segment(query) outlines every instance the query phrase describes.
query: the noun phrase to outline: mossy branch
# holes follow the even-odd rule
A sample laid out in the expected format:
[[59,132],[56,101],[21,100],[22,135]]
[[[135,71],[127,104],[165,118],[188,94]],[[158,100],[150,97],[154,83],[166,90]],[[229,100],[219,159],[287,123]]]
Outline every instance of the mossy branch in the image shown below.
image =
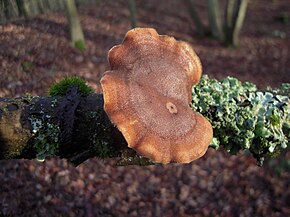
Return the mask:
[[[101,94],[95,94],[83,86],[79,79],[74,78],[62,82],[66,86],[65,91],[60,85],[56,85],[50,89],[62,94],[53,94],[49,97],[24,97],[8,99],[0,99],[0,159],[7,159],[20,158],[44,160],[48,156],[56,156],[67,159],[77,165],[89,158],[94,157],[106,158],[111,157],[120,157],[119,165],[137,164],[146,165],[153,163],[139,155],[128,148],[122,135],[111,123],[103,109],[103,99]],[[210,146],[217,149],[222,145],[233,155],[240,150],[249,150],[261,165],[265,157],[278,155],[279,151],[290,146],[289,142],[290,132],[290,105],[289,101],[290,89],[290,84],[284,84],[278,89],[269,88],[263,91],[258,90],[255,85],[247,82],[243,83],[234,78],[229,77],[221,81],[214,80],[204,76],[198,84],[192,88],[192,108],[207,117],[214,127],[214,138]],[[77,85],[72,85],[74,79]]]

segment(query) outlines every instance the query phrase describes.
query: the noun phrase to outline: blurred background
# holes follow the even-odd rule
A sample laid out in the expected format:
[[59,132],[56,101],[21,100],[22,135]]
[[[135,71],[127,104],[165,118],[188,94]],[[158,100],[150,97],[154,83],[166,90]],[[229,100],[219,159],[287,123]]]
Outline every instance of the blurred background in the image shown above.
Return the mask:
[[[178,0],[74,0],[0,0],[0,97],[15,97],[27,94],[45,96],[50,85],[66,76],[77,75],[85,79],[97,92],[101,91],[99,81],[103,73],[108,70],[107,53],[112,46],[121,43],[126,32],[133,27],[153,27],[161,34],[167,34],[191,44],[202,61],[203,73],[218,79],[233,76],[242,81],[251,81],[261,88],[278,87],[281,83],[290,83],[290,0]],[[173,164],[141,167],[137,166],[115,167],[116,160],[91,159],[75,168],[64,160],[51,158],[42,163],[36,161],[22,160],[0,161],[0,216],[233,216],[290,216],[290,152],[285,152],[278,158],[269,161],[262,167],[258,167],[255,161],[247,152],[232,156],[222,150],[217,151],[210,149],[204,157],[187,165]]]

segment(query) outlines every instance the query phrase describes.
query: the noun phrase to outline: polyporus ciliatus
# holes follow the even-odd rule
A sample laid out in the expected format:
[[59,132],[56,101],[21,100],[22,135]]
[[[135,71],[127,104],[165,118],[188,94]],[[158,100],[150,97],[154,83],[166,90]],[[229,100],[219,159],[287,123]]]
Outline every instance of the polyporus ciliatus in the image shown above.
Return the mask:
[[192,95],[191,89],[193,84],[197,83],[201,77],[202,67],[199,59],[189,44],[177,41],[172,37],[160,35],[153,29],[149,28],[136,28],[127,33],[122,44],[115,46],[109,51],[108,58],[111,70],[106,72],[101,80],[105,104],[104,108],[109,117],[122,133],[126,140],[129,147],[134,149],[140,154],[156,162],[165,163],[173,162],[186,163],[190,162],[204,155],[212,138],[213,134],[211,124],[201,115],[191,109],[189,105],[191,103]]

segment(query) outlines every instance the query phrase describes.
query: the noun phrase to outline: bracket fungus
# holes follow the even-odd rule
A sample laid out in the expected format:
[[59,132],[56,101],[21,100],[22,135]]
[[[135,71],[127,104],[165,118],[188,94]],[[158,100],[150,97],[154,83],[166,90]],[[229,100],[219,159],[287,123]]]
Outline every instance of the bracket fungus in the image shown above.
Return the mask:
[[110,71],[105,72],[101,80],[101,84],[105,103],[104,108],[110,119],[117,127],[121,131],[127,142],[129,147],[134,149],[139,154],[149,158],[155,162],[164,163],[176,162],[181,163],[188,163],[204,155],[212,138],[213,134],[211,124],[201,115],[191,109],[189,105],[191,103],[192,95],[191,89],[193,84],[196,84],[200,79],[202,70],[200,61],[190,45],[184,42],[177,41],[172,37],[158,34],[154,29],[148,28],[137,28],[128,31],[121,45],[114,46],[109,52],[108,60],[111,67]]

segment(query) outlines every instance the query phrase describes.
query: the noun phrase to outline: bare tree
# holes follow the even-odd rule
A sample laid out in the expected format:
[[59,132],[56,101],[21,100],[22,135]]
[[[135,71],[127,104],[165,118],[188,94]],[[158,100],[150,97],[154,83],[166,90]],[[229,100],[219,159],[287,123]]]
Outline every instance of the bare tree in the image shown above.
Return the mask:
[[[225,13],[224,22],[223,21],[223,17],[221,16],[220,5],[218,0],[208,0],[208,12],[209,28],[210,32],[213,37],[224,41],[227,45],[234,46],[239,46],[239,36],[243,23],[246,13],[249,0],[227,0],[224,12]],[[189,8],[191,16],[199,32],[205,32],[204,27],[200,24],[202,23],[195,8],[194,1],[192,0],[185,0],[190,3]]]
[[228,0],[227,2],[227,6],[225,16],[225,42],[230,45],[238,46],[239,42],[239,36],[243,23],[246,13],[247,7],[249,0]]
[[214,38],[221,39],[221,41],[224,37],[224,35],[222,27],[222,18],[220,12],[220,8],[219,1],[217,0],[208,0],[208,17],[211,33]]
[[66,5],[67,17],[69,26],[70,34],[70,39],[73,46],[81,50],[84,50],[86,46],[85,44],[85,40],[83,32],[81,26],[80,21],[78,17],[76,5],[74,0],[66,0]]
[[197,31],[199,35],[205,35],[206,31],[206,29],[202,22],[201,21],[201,20],[198,13],[195,8],[194,5],[194,0],[184,0],[190,15],[196,27]]

